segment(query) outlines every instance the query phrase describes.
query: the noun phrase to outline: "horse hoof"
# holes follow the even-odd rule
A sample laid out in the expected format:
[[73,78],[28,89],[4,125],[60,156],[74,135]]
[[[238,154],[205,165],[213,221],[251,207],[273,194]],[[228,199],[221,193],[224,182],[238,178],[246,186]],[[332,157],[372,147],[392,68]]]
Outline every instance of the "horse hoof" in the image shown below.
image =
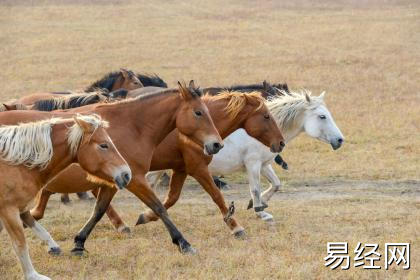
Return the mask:
[[245,230],[240,230],[234,233],[233,234],[235,239],[237,239],[241,240],[245,239],[246,235],[246,234]]
[[74,256],[80,256],[78,257],[84,256],[85,250],[84,248],[75,248],[71,250],[71,254]]
[[187,255],[195,255],[197,254],[197,250],[194,248],[184,239],[185,240],[180,240],[178,244],[179,244],[179,249],[182,254]]
[[145,224],[147,223],[146,219],[144,214],[140,214],[140,215],[136,223],[136,225]]
[[253,201],[251,198],[248,204],[247,209],[248,210],[250,209],[253,208]]
[[127,226],[123,226],[119,228],[118,231],[118,232],[126,234],[130,234],[131,233],[131,229]]
[[61,251],[60,247],[54,247],[50,248],[48,252],[49,254],[54,256],[58,256],[60,255],[62,251]]

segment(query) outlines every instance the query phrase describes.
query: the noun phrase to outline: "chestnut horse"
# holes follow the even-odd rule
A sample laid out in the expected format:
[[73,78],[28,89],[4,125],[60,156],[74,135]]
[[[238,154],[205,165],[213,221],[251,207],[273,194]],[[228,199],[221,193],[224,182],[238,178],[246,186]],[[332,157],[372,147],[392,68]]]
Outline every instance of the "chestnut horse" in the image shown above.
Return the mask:
[[[191,253],[195,251],[178,230],[170,219],[164,207],[148,184],[145,175],[149,170],[154,150],[157,146],[170,132],[176,128],[184,135],[190,139],[192,143],[204,148],[204,153],[213,154],[219,151],[223,146],[222,141],[216,129],[205,105],[201,99],[201,92],[195,88],[192,80],[188,88],[180,84],[178,89],[169,89],[158,93],[143,95],[133,99],[107,104],[95,104],[68,110],[68,112],[98,113],[110,122],[111,127],[108,131],[117,147],[129,164],[133,172],[133,178],[127,189],[137,196],[161,218],[170,233],[173,243],[179,246],[180,251],[184,253]],[[44,188],[50,192],[70,193],[90,190],[99,187],[85,179],[86,175],[76,164],[64,171]],[[115,193],[113,189],[101,185],[94,211],[88,222],[78,234],[75,239],[75,247],[72,252],[78,255],[83,254],[85,241],[96,223],[100,220],[107,209],[111,200]],[[67,112],[54,111],[59,117]],[[32,211],[33,216],[37,217],[37,213]]]
[[[121,188],[125,187],[131,179],[131,170],[116,148],[105,130],[108,124],[95,115],[77,116],[72,119],[62,119],[56,118],[16,125],[0,126],[0,172],[3,179],[0,185],[0,231],[3,225],[10,237],[16,254],[19,259],[26,279],[37,280],[45,280],[49,278],[38,273],[32,265],[25,239],[22,221],[42,240],[47,242],[50,254],[59,254],[61,250],[57,244],[40,224],[34,220],[27,209],[28,205],[43,186],[73,162],[77,162],[93,179],[103,181],[113,181]],[[16,122],[15,119],[31,121],[39,118],[31,111],[14,111],[1,114],[0,123]]]
[[[227,208],[222,194],[212,180],[207,168],[211,160],[210,156],[205,155],[200,147],[175,129],[158,146],[153,155],[150,170],[174,169],[169,193],[163,205],[167,208],[171,207],[179,198],[183,184],[187,175],[193,176],[203,187],[207,191],[219,208],[225,221],[234,235],[238,237],[244,235],[244,230],[231,215],[233,210]],[[275,151],[280,151],[284,145],[282,144],[283,138],[276,124],[264,104],[264,100],[259,93],[252,93],[226,92],[216,96],[207,96],[203,98],[221,136],[225,137],[239,128],[245,128],[248,133]],[[44,189],[36,207],[31,213],[37,218],[42,218],[50,193]],[[113,224],[119,231],[126,230],[125,225],[111,205],[107,213]],[[142,224],[158,218],[150,211],[141,215],[137,224]],[[68,174],[66,182],[78,182],[84,178],[72,172]],[[142,93],[142,89],[130,92],[128,96],[134,96]]]

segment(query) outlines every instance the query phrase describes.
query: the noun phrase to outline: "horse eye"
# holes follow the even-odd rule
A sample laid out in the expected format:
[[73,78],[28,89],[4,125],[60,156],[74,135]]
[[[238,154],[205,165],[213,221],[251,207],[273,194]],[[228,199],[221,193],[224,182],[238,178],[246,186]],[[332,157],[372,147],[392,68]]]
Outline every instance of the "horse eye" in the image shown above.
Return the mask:
[[326,117],[325,115],[320,115],[319,118],[323,120],[327,118]]
[[108,149],[109,148],[107,143],[103,143],[99,145],[100,148],[104,150]]
[[200,111],[195,111],[195,115],[198,116],[202,116],[202,112]]
[[264,118],[268,120],[269,119],[270,119],[269,115],[267,114],[263,116],[265,117]]

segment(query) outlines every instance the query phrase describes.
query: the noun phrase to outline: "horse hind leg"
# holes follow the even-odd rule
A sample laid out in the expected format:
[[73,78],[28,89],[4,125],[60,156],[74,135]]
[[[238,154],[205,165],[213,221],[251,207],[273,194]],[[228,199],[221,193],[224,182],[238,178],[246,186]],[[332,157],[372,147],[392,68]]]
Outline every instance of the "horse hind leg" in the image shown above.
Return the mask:
[[47,242],[48,246],[48,253],[52,255],[59,255],[61,254],[61,250],[59,246],[52,238],[48,231],[32,217],[28,210],[27,212],[22,213],[20,216],[24,224],[32,230],[41,240]]
[[69,204],[70,204],[71,201],[68,193],[63,193],[60,198],[62,203],[66,205]]
[[37,194],[36,204],[34,208],[32,209],[31,209],[30,213],[34,219],[39,220],[43,218],[48,201],[50,197],[53,193],[44,188]]
[[[251,196],[253,201],[252,205],[257,216],[259,218],[265,221],[269,222],[273,220],[273,216],[264,210],[267,206],[263,204],[261,196],[260,178],[261,164],[257,162],[253,162],[249,163],[245,163],[248,175],[250,191]],[[248,209],[250,208],[248,204]]]
[[267,190],[262,193],[262,202],[266,204],[267,205],[269,200],[271,199],[275,192],[276,192],[280,189],[281,185],[281,183],[279,179],[273,169],[270,163],[267,165],[263,166],[261,171],[263,176],[270,182],[270,186]]
[[42,275],[35,271],[30,258],[28,249],[24,235],[23,225],[19,216],[19,211],[16,207],[15,209],[4,209],[0,214],[0,219],[9,235],[11,239],[14,250],[17,256],[20,261],[23,272],[26,280],[50,280],[50,278]]

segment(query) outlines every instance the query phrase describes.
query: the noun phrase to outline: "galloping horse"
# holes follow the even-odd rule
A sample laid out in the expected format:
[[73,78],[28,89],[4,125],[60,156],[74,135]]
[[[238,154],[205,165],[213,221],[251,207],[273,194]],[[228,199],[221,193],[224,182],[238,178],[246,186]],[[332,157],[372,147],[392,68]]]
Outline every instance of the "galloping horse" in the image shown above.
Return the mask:
[[[56,118],[18,125],[0,126],[0,172],[3,179],[0,185],[0,232],[3,224],[10,236],[16,254],[20,261],[26,279],[35,280],[44,280],[51,279],[36,272],[31,262],[24,235],[22,221],[42,240],[47,242],[50,254],[59,254],[61,250],[57,244],[40,224],[34,220],[27,209],[28,205],[43,186],[73,162],[78,162],[94,181],[113,181],[121,188],[125,187],[131,179],[131,171],[127,164],[115,147],[105,130],[108,124],[97,116],[77,116],[72,119],[62,119]],[[17,121],[39,119],[32,111],[14,111],[0,114],[0,123],[14,123]]]
[[[268,221],[273,219],[272,215],[263,210],[267,205],[268,201],[273,195],[280,188],[281,184],[271,165],[272,162],[276,155],[263,145],[248,135],[245,130],[239,129],[225,139],[225,148],[214,157],[209,165],[209,169],[212,174],[228,174],[243,168],[247,169],[250,191],[252,198],[247,209],[254,207],[257,216],[263,220]],[[302,93],[294,92],[285,93],[269,100],[267,104],[270,111],[285,137],[287,144],[302,132],[306,132],[309,136],[331,145],[335,151],[344,143],[344,137],[334,121],[324,102],[324,93],[317,97],[311,97],[309,92]],[[260,177],[260,173],[267,178],[271,185],[270,188],[261,194]]]
[[[159,170],[172,169],[173,173],[171,178],[169,191],[164,201],[164,205],[167,209],[174,205],[180,197],[181,191],[187,175],[194,177],[210,195],[219,208],[223,216],[223,219],[235,236],[239,237],[244,235],[244,230],[231,215],[226,205],[222,194],[215,184],[208,170],[208,165],[211,160],[211,156],[204,155],[198,145],[189,143],[192,142],[176,130],[168,135],[157,148],[153,156],[150,171]],[[261,142],[273,152],[280,152],[284,145],[282,136],[273,118],[264,103],[264,100],[258,92],[249,93],[231,92],[223,92],[215,96],[206,95],[204,99],[217,129],[223,139],[239,128],[243,128],[256,140]],[[149,211],[140,215],[137,224],[143,224],[148,222],[157,220],[158,218],[153,212]]]
[[[180,84],[178,89],[169,89],[156,93],[144,95],[135,98],[108,104],[95,104],[68,110],[70,112],[97,113],[107,119],[111,125],[109,132],[115,144],[130,166],[133,172],[133,178],[127,189],[137,196],[161,218],[170,233],[173,243],[179,246],[180,251],[184,253],[190,253],[195,251],[171,221],[165,209],[148,184],[145,175],[149,170],[154,150],[157,146],[170,132],[176,128],[186,137],[191,138],[191,144],[199,145],[205,154],[215,154],[223,147],[222,141],[216,129],[205,105],[201,99],[201,93],[191,80],[188,88]],[[91,190],[101,186],[99,192],[94,212],[87,223],[75,238],[74,254],[83,254],[85,241],[95,225],[101,218],[107,209],[115,191],[105,186],[91,183],[85,179],[86,175],[77,165],[73,165],[58,176],[44,188],[43,192],[77,192]],[[40,217],[36,210],[31,212],[36,219]],[[59,117],[67,112],[64,112],[54,111]]]

